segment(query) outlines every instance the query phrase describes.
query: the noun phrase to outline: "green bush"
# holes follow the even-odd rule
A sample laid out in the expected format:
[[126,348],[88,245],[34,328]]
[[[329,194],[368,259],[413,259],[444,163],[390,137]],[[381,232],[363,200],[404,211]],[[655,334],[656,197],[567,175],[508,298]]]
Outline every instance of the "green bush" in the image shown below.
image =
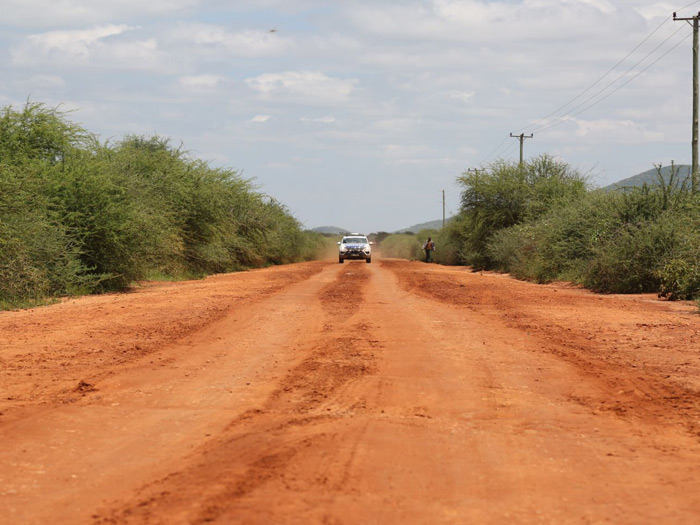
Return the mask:
[[122,289],[153,274],[168,276],[197,275],[313,259],[326,245],[316,234],[302,231],[299,223],[282,204],[256,190],[253,183],[232,170],[213,168],[160,137],[129,136],[119,142],[102,144],[84,129],[68,121],[65,114],[37,103],[27,103],[22,110],[5,107],[0,114],[0,304],[14,305],[48,296]]
[[593,249],[599,239],[606,236],[615,220],[615,208],[619,195],[596,191],[586,194],[565,206],[554,208],[538,219],[498,231],[487,244],[487,251],[496,269],[510,272],[520,278],[544,282],[559,279],[565,279],[579,282],[583,279],[581,272],[593,255]]
[[47,109],[40,104],[28,103],[21,112],[4,107],[0,117],[0,302],[5,305],[21,304],[25,301],[36,302],[44,297],[76,292],[89,288],[94,281],[80,262],[78,242],[73,232],[61,222],[53,197],[53,176],[62,169],[66,156],[83,145],[89,136],[79,128],[67,123],[58,111]]
[[460,216],[454,233],[460,245],[458,252],[461,261],[477,268],[494,268],[496,263],[489,254],[488,244],[497,232],[524,222],[536,220],[550,210],[561,207],[585,195],[586,183],[583,177],[563,163],[545,155],[522,165],[500,161],[491,166],[490,171],[466,172],[457,181],[463,186]]
[[[445,227],[432,233],[432,237],[435,242],[436,249],[432,256],[435,261],[440,264],[451,265],[455,265],[460,264],[461,260],[459,252],[459,225],[455,217],[446,223]],[[422,239],[426,239],[427,235],[422,234]]]
[[445,228],[438,230],[422,230],[416,234],[409,232],[397,234],[387,234],[382,236],[382,240],[378,246],[380,252],[384,257],[401,258],[411,260],[425,260],[425,254],[422,247],[429,236],[435,243],[436,250],[432,253],[432,259],[437,263],[450,265],[459,263],[459,258],[457,252],[457,244],[452,236],[453,221],[449,221]]
[[673,243],[677,241],[672,224],[666,221],[645,221],[638,223],[628,223],[617,228],[613,234],[595,245],[592,258],[583,279],[584,285],[596,291],[611,292],[653,292],[659,290],[660,284],[658,273],[659,267]]
[[538,218],[498,230],[487,243],[487,253],[495,268],[522,278],[543,282],[559,279],[577,282],[597,291],[622,293],[635,292],[657,292],[669,298],[691,298],[700,294],[700,204],[684,185],[677,182],[672,175],[671,180],[615,192],[592,191],[564,206],[555,206]]
[[660,282],[659,295],[671,299],[691,299],[700,296],[700,204],[690,207],[684,206],[680,209],[672,210],[663,217],[663,222],[673,222],[672,227],[667,225],[667,229],[672,231],[673,239],[668,245],[663,257],[656,265],[655,276]]
[[383,257],[408,259],[409,260],[418,260],[424,257],[422,250],[422,243],[426,240],[412,233],[401,233],[399,234],[392,234],[383,239],[378,247]]

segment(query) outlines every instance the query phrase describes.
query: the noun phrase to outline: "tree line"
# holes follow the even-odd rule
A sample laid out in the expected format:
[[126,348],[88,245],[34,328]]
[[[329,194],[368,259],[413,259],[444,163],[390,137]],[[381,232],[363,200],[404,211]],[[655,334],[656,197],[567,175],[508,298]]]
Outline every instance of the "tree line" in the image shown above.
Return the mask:
[[[457,179],[462,190],[460,211],[443,230],[420,232],[420,238],[432,235],[439,247],[433,256],[440,263],[469,265],[474,268],[508,272],[519,278],[543,283],[559,280],[574,282],[599,292],[616,293],[652,292],[671,299],[700,298],[700,200],[672,165],[670,179],[664,178],[658,165],[658,182],[637,188],[622,188],[612,191],[591,188],[585,176],[552,156],[544,155],[521,164],[499,160],[484,171],[466,172]],[[382,243],[383,254],[413,258],[421,257],[419,241],[409,236],[392,235]]]
[[128,136],[118,142],[101,142],[98,137],[68,119],[65,112],[30,101],[19,110],[7,105],[0,112],[0,308],[24,305],[50,297],[127,289],[136,281],[149,278],[189,278],[214,273],[313,259],[326,243],[321,235],[306,231],[281,203],[257,190],[253,182],[232,169],[215,168],[159,136]]

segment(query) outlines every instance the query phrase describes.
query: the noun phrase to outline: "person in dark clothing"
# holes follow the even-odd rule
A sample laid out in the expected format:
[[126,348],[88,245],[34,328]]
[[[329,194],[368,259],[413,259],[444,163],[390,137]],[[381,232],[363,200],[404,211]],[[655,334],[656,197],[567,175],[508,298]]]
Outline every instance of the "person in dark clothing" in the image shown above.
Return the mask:
[[432,258],[431,256],[432,252],[435,250],[435,244],[431,237],[428,237],[427,241],[423,244],[423,249],[425,253],[425,262],[432,262]]

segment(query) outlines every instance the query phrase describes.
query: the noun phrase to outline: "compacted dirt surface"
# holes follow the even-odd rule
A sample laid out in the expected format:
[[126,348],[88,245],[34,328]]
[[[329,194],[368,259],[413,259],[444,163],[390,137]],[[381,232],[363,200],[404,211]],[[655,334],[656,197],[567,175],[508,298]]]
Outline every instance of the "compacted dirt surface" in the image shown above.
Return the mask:
[[700,320],[697,304],[664,302],[653,296],[600,296],[563,284],[541,286],[498,275],[408,261],[374,259],[373,264],[314,262],[213,277],[197,282],[143,284],[132,293],[87,297],[29,310],[0,314],[0,523],[56,524],[185,523],[699,523],[700,517]]

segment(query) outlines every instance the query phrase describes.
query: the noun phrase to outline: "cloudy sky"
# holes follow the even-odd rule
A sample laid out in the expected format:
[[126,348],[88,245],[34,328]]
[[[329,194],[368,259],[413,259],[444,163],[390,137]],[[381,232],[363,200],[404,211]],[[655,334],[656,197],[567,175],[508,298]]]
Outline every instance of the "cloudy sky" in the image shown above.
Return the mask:
[[656,163],[690,163],[692,64],[692,28],[685,22],[672,21],[672,13],[690,17],[700,11],[700,1],[574,0],[53,0],[0,0],[0,105],[21,106],[27,99],[76,111],[69,117],[105,139],[117,140],[127,134],[162,135],[216,166],[234,167],[284,204],[308,227],[333,225],[363,232],[395,229],[442,217],[442,189],[446,192],[448,216],[459,208],[458,176],[465,170],[484,166],[499,158],[518,159],[518,141],[509,134],[535,134],[525,141],[525,157],[548,153],[587,173],[599,187],[651,168]]

